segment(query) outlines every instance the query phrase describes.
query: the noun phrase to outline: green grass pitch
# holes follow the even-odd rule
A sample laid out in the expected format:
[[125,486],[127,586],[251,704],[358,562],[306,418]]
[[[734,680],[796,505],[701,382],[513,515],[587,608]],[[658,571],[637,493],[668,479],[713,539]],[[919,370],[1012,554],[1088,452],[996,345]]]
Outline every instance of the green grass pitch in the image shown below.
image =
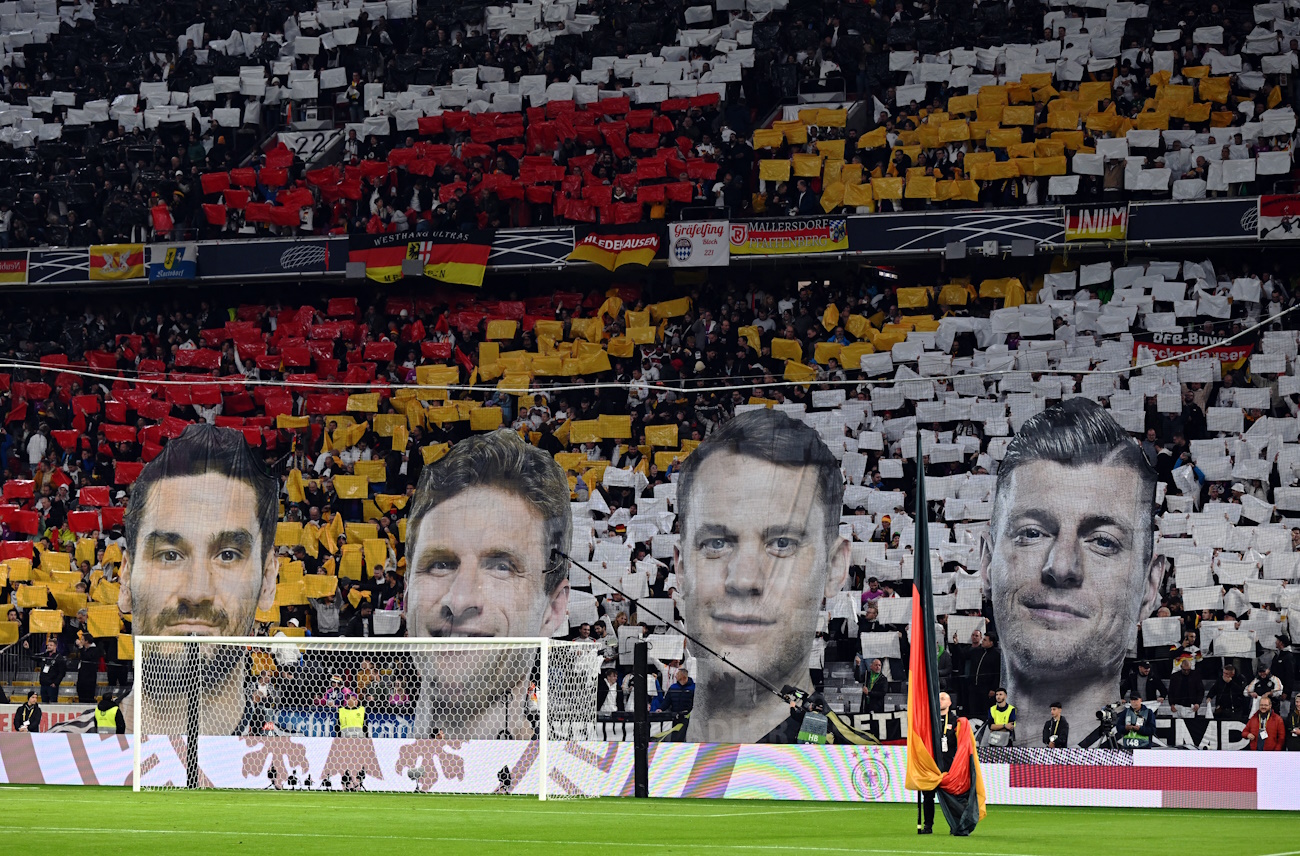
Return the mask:
[[1180,810],[990,807],[988,816],[970,839],[950,838],[940,818],[934,836],[916,836],[914,806],[709,800],[570,800],[541,802],[523,797],[498,797],[207,791],[133,792],[124,788],[0,786],[0,833],[13,852],[31,856],[78,853],[136,856],[232,853],[357,856],[365,853],[405,854],[547,854],[795,854],[970,854],[974,856],[1066,856],[1101,853],[1260,856],[1300,855],[1300,817],[1296,813]]

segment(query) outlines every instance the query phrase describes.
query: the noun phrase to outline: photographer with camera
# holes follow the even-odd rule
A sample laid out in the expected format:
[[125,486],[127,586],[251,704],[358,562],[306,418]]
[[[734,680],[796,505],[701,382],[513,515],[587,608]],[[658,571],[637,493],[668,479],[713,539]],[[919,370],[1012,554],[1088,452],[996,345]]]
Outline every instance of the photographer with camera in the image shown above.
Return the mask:
[[1064,748],[1069,745],[1069,723],[1062,715],[1062,704],[1058,701],[1053,701],[1050,706],[1050,716],[1043,726],[1042,742],[1045,747],[1052,748]]
[[1118,721],[1121,745],[1128,748],[1150,748],[1151,739],[1155,733],[1156,725],[1154,713],[1145,707],[1141,695],[1135,692],[1128,692],[1127,699],[1130,704]]

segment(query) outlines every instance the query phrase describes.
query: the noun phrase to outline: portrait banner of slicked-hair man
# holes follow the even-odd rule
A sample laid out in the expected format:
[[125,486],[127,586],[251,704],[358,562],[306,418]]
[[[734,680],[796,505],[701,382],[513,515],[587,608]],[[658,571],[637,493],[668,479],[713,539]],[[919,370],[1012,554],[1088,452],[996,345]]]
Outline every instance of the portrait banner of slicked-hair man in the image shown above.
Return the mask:
[[793,742],[790,706],[765,686],[810,688],[809,659],[823,602],[841,589],[848,573],[850,545],[839,533],[844,488],[840,466],[816,431],[780,412],[764,409],[747,412],[723,424],[685,460],[676,483],[681,536],[675,556],[687,630],[702,644],[687,643],[697,660],[696,691],[685,739],[700,742]]
[[[124,517],[126,546],[123,552],[119,609],[132,617],[132,629],[135,636],[251,636],[257,610],[273,606],[279,568],[273,551],[278,513],[278,485],[238,430],[197,423],[188,427],[143,468],[133,486]],[[145,733],[167,732],[159,718],[172,719],[196,681],[202,681],[201,734],[230,735],[243,716],[246,666],[243,653],[227,648],[205,651],[196,677],[178,645],[175,650],[153,650],[142,667],[149,682],[148,693],[140,694],[139,686],[120,702],[127,724],[133,723],[134,704],[142,703],[141,720]],[[88,730],[94,726],[93,716],[68,723],[72,729]]]
[[[1052,700],[1062,700],[1067,716],[1092,721],[1094,712],[1116,700],[1125,655],[1135,644],[1139,622],[1156,608],[1165,567],[1164,557],[1153,556],[1153,522],[1157,474],[1136,441],[1099,405],[1089,399],[1075,398],[1049,408],[1027,420],[1012,439],[998,471],[989,533],[981,548],[981,571],[1002,645],[1003,682],[1022,722],[1045,722]],[[1075,743],[1087,736],[1085,728],[1070,736]]]

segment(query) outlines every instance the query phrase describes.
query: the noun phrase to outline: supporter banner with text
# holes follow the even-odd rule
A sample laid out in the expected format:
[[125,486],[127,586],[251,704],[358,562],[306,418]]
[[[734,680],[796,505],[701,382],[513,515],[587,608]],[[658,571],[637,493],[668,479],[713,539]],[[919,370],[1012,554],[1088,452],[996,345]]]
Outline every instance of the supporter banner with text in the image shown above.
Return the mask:
[[668,229],[668,263],[670,267],[728,266],[729,262],[729,221],[688,221],[670,223]]
[[93,245],[89,247],[89,279],[94,280],[122,280],[143,278],[145,274],[144,244],[111,244],[109,245]]
[[0,252],[0,284],[23,284],[27,282],[28,270],[28,250],[6,250]]
[[402,261],[417,260],[423,265],[424,275],[440,281],[481,287],[492,246],[492,233],[488,231],[466,231],[443,229],[425,232],[412,231],[380,235],[352,235],[349,240],[349,262],[365,262],[367,277],[380,282],[393,282],[402,279]]
[[730,254],[753,256],[816,253],[843,252],[849,249],[848,230],[845,218],[814,218],[770,219],[730,223]]
[[[1300,773],[1300,753],[1118,751],[1106,750],[1070,753],[1041,749],[982,750],[981,765],[991,805],[1024,805],[1277,810],[1300,810],[1300,791],[1292,786]],[[264,789],[269,781],[282,789],[291,770],[318,783],[329,776],[336,787],[347,766],[333,756],[333,744],[343,740],[351,757],[362,740],[373,763],[367,770],[366,790],[439,793],[495,793],[500,787],[499,770],[510,769],[511,794],[537,793],[536,743],[515,740],[467,741],[256,736],[256,738],[200,737],[199,760],[204,776],[217,788]],[[916,796],[903,788],[905,753],[904,747],[802,746],[668,743],[650,746],[650,797],[908,803]],[[130,736],[1,733],[0,738],[0,783],[13,784],[108,785],[131,786],[134,738]],[[580,742],[553,744],[551,768],[597,785],[595,795],[632,797],[634,754],[632,743]],[[145,786],[184,785],[183,742],[153,738],[142,747]],[[462,772],[454,777],[437,775],[449,765]]]
[[1300,194],[1261,196],[1258,203],[1258,234],[1260,240],[1291,240],[1300,239]]
[[592,232],[578,242],[567,258],[569,262],[586,261],[613,271],[625,265],[648,266],[659,250],[661,237],[656,234],[618,233],[604,233]]
[[1129,214],[1128,204],[1111,205],[1068,207],[1066,213],[1065,240],[1069,242],[1076,241],[1124,241],[1127,235]]
[[147,246],[148,258],[147,265],[149,281],[182,280],[192,280],[198,277],[198,247],[195,242],[175,244],[156,244]]
[[1195,352],[1207,359],[1212,358],[1219,360],[1224,371],[1241,368],[1254,351],[1254,344],[1247,342],[1223,343],[1226,337],[1210,335],[1194,330],[1184,330],[1176,332],[1139,332],[1134,334],[1133,357],[1135,364],[1145,363],[1154,360],[1160,361],[1177,360]]

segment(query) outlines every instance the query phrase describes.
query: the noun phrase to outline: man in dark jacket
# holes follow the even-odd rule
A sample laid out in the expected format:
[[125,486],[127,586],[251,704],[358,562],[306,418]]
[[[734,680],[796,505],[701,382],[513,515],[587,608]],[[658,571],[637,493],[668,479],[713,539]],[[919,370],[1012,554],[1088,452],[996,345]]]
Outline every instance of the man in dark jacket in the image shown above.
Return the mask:
[[980,649],[969,652],[971,694],[971,710],[982,713],[988,706],[994,703],[994,696],[1000,684],[1001,670],[1001,653],[995,646],[995,640],[991,634],[986,634],[982,637]]
[[1044,747],[1064,749],[1069,745],[1069,723],[1062,715],[1063,705],[1058,701],[1050,705],[1050,716],[1044,723],[1042,740]]
[[1285,721],[1286,736],[1286,750],[1300,752],[1300,707],[1293,703],[1290,711]]
[[79,633],[76,642],[78,657],[78,667],[76,683],[78,701],[84,703],[94,703],[96,699],[95,694],[101,653],[93,638],[83,631]]
[[668,688],[665,694],[662,709],[676,715],[683,715],[689,713],[693,708],[694,700],[695,684],[685,669],[680,669],[677,673],[676,680]]
[[1245,721],[1251,709],[1245,693],[1245,683],[1237,673],[1234,664],[1228,663],[1223,666],[1222,674],[1211,687],[1208,694],[1214,705],[1215,719],[1222,721]]
[[29,691],[25,704],[18,707],[13,716],[12,723],[13,730],[17,732],[38,733],[40,729],[42,717],[42,712],[37,700],[37,691]]
[[855,661],[855,678],[862,683],[862,697],[859,713],[883,713],[885,696],[888,689],[888,682],[882,672],[882,660],[873,658],[865,670],[862,666],[862,660],[859,656]]
[[40,675],[41,701],[45,703],[57,703],[59,687],[67,671],[66,659],[58,650],[57,642],[52,636],[46,639],[46,649],[44,654],[36,659],[40,664]]
[[1193,661],[1191,657],[1182,657],[1177,660],[1178,668],[1171,677],[1169,683],[1169,701],[1173,714],[1177,716],[1194,715],[1198,713],[1205,696],[1204,685],[1200,678],[1193,669]]
[[1121,697],[1126,697],[1131,693],[1136,693],[1143,701],[1152,701],[1165,698],[1166,694],[1165,685],[1153,671],[1150,661],[1142,660],[1137,663],[1135,669],[1127,674],[1121,683]]

